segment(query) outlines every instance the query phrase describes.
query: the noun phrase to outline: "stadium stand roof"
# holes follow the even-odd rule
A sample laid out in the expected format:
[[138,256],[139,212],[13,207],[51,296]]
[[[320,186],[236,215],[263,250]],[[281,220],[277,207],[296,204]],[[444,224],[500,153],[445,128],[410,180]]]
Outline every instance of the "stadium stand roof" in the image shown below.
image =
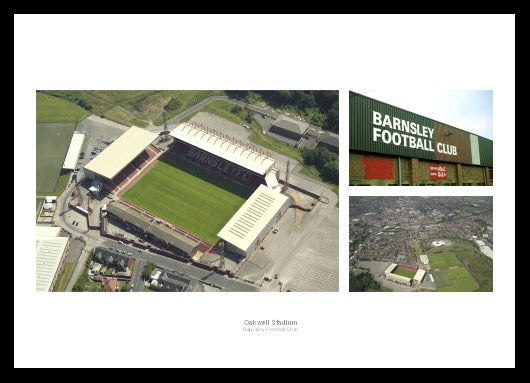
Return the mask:
[[300,122],[290,119],[284,116],[281,116],[272,122],[272,126],[280,128],[283,130],[289,131],[295,133],[299,135],[303,135],[307,129],[309,125],[308,123]]
[[59,227],[49,227],[37,226],[36,235],[36,292],[46,292],[50,291],[55,275],[60,264],[64,253],[69,241],[69,237],[59,237],[60,229]]
[[63,165],[63,169],[75,169],[77,164],[78,159],[82,150],[85,138],[85,134],[76,132],[74,131]]
[[197,247],[198,243],[195,241],[161,224],[151,224],[150,219],[146,216],[120,203],[113,202],[107,205],[107,211],[121,218],[139,228],[145,231],[149,231],[154,236],[177,248],[182,250],[189,254]]
[[157,134],[131,125],[131,127],[84,167],[86,169],[98,174],[108,179],[112,179],[155,140],[159,137]]
[[271,158],[263,155],[231,141],[222,138],[214,134],[193,126],[187,123],[182,123],[169,133],[170,135],[189,144],[193,145],[197,147],[261,175],[264,175],[270,171],[274,165],[275,161]]
[[426,273],[425,270],[421,269],[418,269],[418,270],[413,278],[414,281],[421,282]]
[[243,250],[247,250],[261,232],[279,210],[286,201],[288,197],[269,188],[264,185],[260,185],[256,190],[221,230],[218,234],[219,237]]
[[397,264],[393,263],[385,270],[385,274],[392,273],[392,272],[397,266]]

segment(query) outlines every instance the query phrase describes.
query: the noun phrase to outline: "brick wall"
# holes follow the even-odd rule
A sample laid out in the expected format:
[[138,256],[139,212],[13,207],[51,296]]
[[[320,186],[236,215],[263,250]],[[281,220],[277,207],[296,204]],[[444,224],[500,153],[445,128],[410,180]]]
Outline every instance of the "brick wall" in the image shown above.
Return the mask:
[[[484,184],[483,168],[479,166],[413,158],[407,158],[401,157],[401,182],[403,186],[432,185],[436,186],[459,185],[464,185],[475,186]],[[350,185],[359,186],[376,186],[399,185],[399,173],[398,158],[392,156],[350,151],[349,156],[349,175]],[[446,164],[447,176],[447,180],[430,180],[429,164]],[[493,185],[493,181],[489,180],[490,169],[486,168],[487,185]],[[393,176],[389,176],[388,171],[389,161],[391,162]],[[377,171],[378,164],[381,168],[381,171]]]

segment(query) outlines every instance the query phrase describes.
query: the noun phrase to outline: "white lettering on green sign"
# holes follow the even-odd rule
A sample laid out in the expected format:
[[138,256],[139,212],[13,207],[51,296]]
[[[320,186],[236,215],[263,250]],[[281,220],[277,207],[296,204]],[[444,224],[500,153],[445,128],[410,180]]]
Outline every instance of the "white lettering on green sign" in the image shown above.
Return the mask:
[[[392,144],[396,146],[402,146],[425,151],[434,152],[434,128],[426,126],[413,122],[373,111],[373,119],[372,121],[375,126],[372,127],[372,140],[376,142],[380,141],[386,144]],[[436,146],[437,152],[450,155],[457,155],[457,150],[456,146],[439,143]]]

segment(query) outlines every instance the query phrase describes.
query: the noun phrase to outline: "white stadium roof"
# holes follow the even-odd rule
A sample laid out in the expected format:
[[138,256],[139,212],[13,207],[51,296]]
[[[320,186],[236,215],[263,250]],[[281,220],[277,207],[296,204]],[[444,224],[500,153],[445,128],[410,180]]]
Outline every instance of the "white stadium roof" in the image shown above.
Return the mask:
[[247,250],[257,237],[283,205],[287,201],[288,197],[273,190],[261,184],[256,190],[221,230],[218,234],[219,237],[240,249]]
[[263,155],[238,144],[220,137],[215,134],[193,126],[187,123],[182,123],[169,133],[170,135],[180,140],[204,150],[215,155],[252,171],[261,175],[265,175],[274,165],[275,161],[271,158]]
[[133,126],[132,126],[84,167],[86,169],[109,179],[113,178],[154,141],[158,138],[158,134]]
[[68,244],[69,238],[67,237],[58,237],[60,231],[60,227],[49,227],[37,226],[36,234],[36,292],[46,292],[50,290],[54,278],[63,256],[65,249]]
[[418,269],[418,270],[414,276],[413,279],[415,281],[422,281],[426,273],[425,270],[421,269]]
[[63,166],[64,169],[75,169],[77,164],[78,159],[82,149],[85,138],[85,134],[74,132],[70,143],[69,148],[64,161]]

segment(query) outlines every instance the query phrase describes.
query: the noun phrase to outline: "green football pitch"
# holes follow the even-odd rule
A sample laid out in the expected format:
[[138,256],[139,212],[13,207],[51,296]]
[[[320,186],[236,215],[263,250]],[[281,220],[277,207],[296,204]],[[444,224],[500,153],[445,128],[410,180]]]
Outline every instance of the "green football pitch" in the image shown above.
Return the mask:
[[437,255],[430,254],[428,255],[429,259],[430,265],[432,269],[443,268],[454,266],[460,266],[461,264],[453,253],[449,253],[435,254]]
[[446,276],[450,279],[450,284],[438,284],[438,280],[435,275],[435,280],[437,284],[437,291],[444,292],[468,292],[477,290],[479,286],[465,268],[461,267],[453,269],[445,269]]
[[218,239],[217,234],[228,221],[251,195],[250,191],[237,186],[232,183],[165,154],[158,163],[129,190],[124,194],[122,198],[193,234],[211,243],[216,243]]
[[57,180],[61,172],[64,160],[67,153],[76,123],[69,122],[67,123],[36,123],[36,192],[40,192],[45,193],[54,191],[57,183]]
[[392,273],[397,275],[412,279],[415,276],[416,272],[416,271],[409,270],[398,266]]

